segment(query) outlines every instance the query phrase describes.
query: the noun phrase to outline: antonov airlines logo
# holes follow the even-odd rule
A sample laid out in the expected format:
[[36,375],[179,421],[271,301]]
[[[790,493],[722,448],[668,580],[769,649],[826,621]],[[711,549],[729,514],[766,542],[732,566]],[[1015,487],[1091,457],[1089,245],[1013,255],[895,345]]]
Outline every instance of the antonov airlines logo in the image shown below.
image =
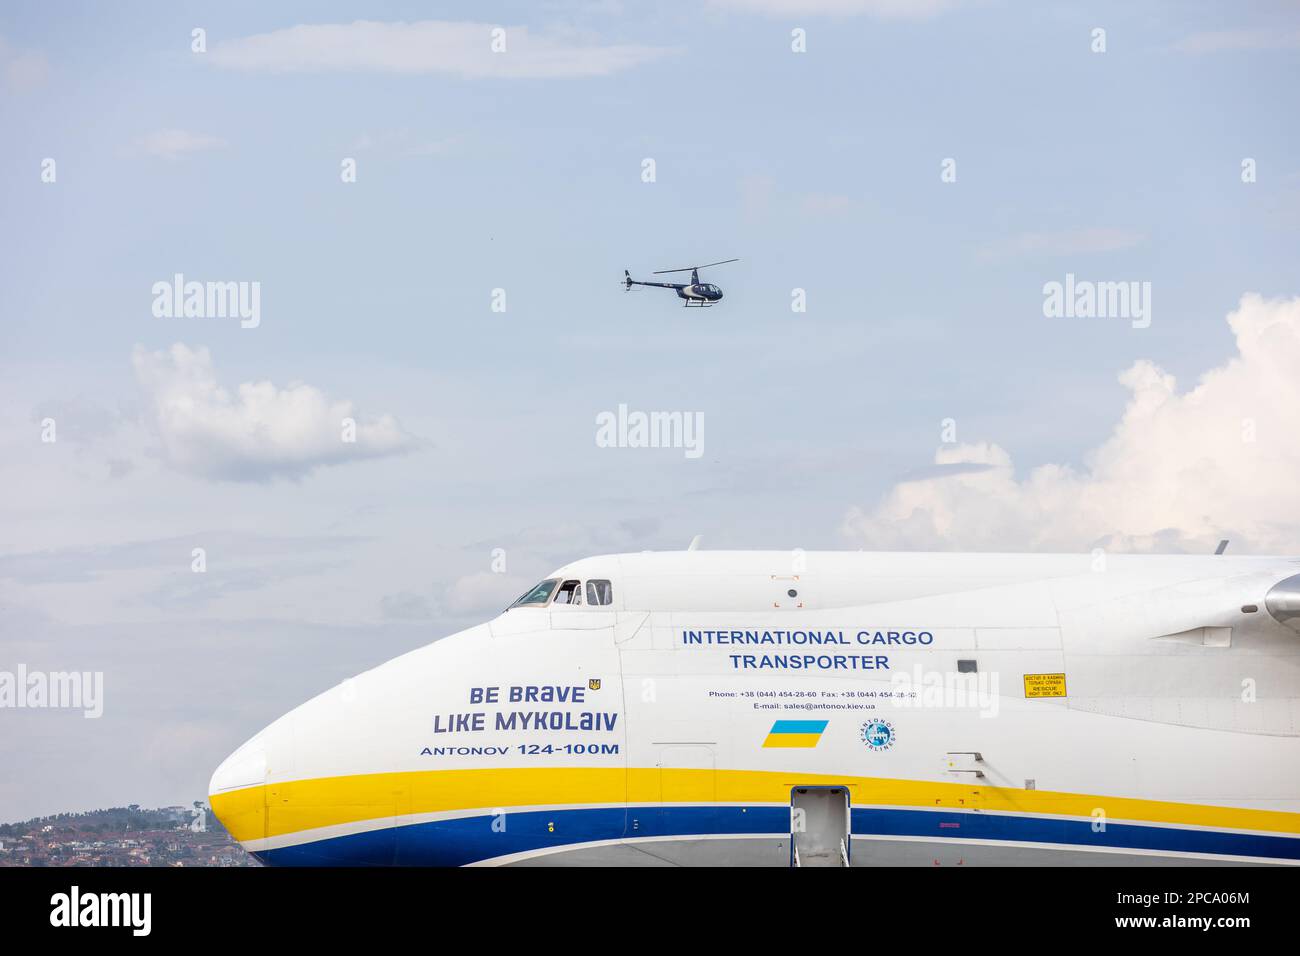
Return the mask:
[[763,743],[763,748],[815,748],[829,722],[824,720],[776,720]]

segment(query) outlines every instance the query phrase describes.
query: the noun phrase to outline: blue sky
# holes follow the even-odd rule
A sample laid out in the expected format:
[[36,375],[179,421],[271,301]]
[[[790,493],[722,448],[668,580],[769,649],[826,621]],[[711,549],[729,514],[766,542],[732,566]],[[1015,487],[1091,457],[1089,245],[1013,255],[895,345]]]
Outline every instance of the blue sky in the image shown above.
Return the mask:
[[[900,14],[890,2],[732,0],[713,4],[368,4],[63,4],[11,3],[0,14],[4,325],[0,364],[0,667],[105,670],[105,717],[7,711],[0,760],[23,771],[0,784],[0,819],[112,803],[198,800],[216,761],[266,721],[352,672],[485,617],[551,566],[595,552],[682,547],[698,532],[710,547],[1198,548],[1224,528],[1245,548],[1297,551],[1291,419],[1269,419],[1297,397],[1267,363],[1294,346],[1300,194],[1296,92],[1300,87],[1300,7],[1293,3],[921,3]],[[241,383],[301,384],[372,423],[388,415],[402,437],[340,463],[283,435],[238,452],[259,426],[251,409],[215,409],[197,378],[235,394]],[[1152,322],[1045,319],[1042,287],[1065,276],[1152,283]],[[191,279],[260,282],[261,322],[153,317],[150,286],[178,272]],[[619,405],[702,414],[706,453],[595,446],[595,415]],[[622,293],[619,276],[739,256],[706,276],[727,291],[720,308],[686,311],[666,292]],[[1157,418],[1129,414],[1147,387],[1117,381],[1138,362],[1176,378]],[[1243,465],[1238,439],[1215,442],[1215,422],[1249,418],[1274,425]],[[495,27],[505,27],[508,49],[496,62],[458,49]],[[1089,502],[1039,535],[1040,511],[1064,499]],[[272,392],[290,427],[315,427],[283,393]],[[1191,474],[1223,472],[1187,497],[1169,490]],[[191,573],[191,548],[208,549],[208,572]],[[179,343],[200,357],[182,369],[168,350]],[[190,52],[192,28],[207,30],[207,53]],[[508,573],[491,572],[491,549],[506,549]],[[59,441],[40,442],[43,418],[58,421]],[[790,51],[792,29],[807,30],[807,53]],[[357,160],[357,182],[340,182],[343,159]],[[790,311],[793,288],[806,289],[807,312]],[[340,48],[311,28],[339,24]],[[1218,508],[1224,486],[1253,491]],[[992,532],[963,515],[1004,516]],[[955,419],[957,443],[941,442],[943,419]],[[489,309],[494,288],[506,290],[507,312]],[[958,180],[942,183],[939,164],[952,157]],[[1242,159],[1255,160],[1258,181],[1242,183]],[[56,160],[57,182],[41,182],[43,159]],[[1243,359],[1244,340],[1273,343]],[[1245,337],[1224,320],[1240,307]]]

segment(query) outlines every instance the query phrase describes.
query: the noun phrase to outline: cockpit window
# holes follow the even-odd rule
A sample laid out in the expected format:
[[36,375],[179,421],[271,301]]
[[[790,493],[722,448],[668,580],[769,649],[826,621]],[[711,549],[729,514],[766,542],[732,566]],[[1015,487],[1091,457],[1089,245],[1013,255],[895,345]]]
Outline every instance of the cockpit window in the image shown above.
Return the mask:
[[591,606],[606,606],[612,604],[612,588],[610,580],[589,580],[586,585],[587,604]]
[[560,582],[559,579],[548,579],[539,583],[514,602],[510,607],[545,605]]
[[554,601],[554,605],[580,605],[582,596],[581,582],[577,580],[565,580],[556,594]]

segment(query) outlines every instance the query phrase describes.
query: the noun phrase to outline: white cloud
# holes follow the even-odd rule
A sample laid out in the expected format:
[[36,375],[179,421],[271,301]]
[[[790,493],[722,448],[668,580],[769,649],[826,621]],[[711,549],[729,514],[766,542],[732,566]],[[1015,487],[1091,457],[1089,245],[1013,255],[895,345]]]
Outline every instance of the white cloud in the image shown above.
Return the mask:
[[173,160],[187,154],[223,148],[227,145],[225,141],[217,137],[179,129],[163,129],[140,138],[139,145],[147,154],[166,159]]
[[842,215],[852,211],[856,204],[851,197],[839,194],[811,193],[803,196],[800,201],[800,210],[804,215],[812,217],[832,217]]
[[404,591],[394,594],[381,596],[381,615],[386,620],[427,620],[433,618],[433,610],[427,596],[409,591]]
[[79,443],[90,443],[108,437],[122,424],[124,417],[120,411],[115,411],[79,393],[71,398],[55,398],[42,401],[33,410],[30,417],[32,422],[41,423],[47,419],[53,419],[58,440],[66,438]]
[[846,16],[867,15],[878,19],[911,20],[929,19],[958,6],[964,0],[712,0],[712,5],[772,16]]
[[1110,228],[1089,228],[1084,229],[1048,232],[1025,232],[1006,239],[990,241],[979,249],[980,258],[987,260],[1040,256],[1055,256],[1098,253],[1123,250],[1141,245],[1147,238],[1142,233]]
[[[1126,410],[1109,438],[1087,456],[1084,469],[1045,463],[1018,481],[1009,454],[997,445],[983,443],[940,448],[934,462],[951,470],[950,476],[900,482],[871,510],[855,508],[846,516],[842,531],[861,545],[877,549],[1080,550],[1100,545],[1115,550],[1180,550],[1208,553],[1220,538],[1231,538],[1234,552],[1300,553],[1300,375],[1300,298],[1267,300],[1249,293],[1228,317],[1239,353],[1203,376],[1192,390],[1179,394],[1173,377],[1145,359],[1134,364],[1118,380],[1132,392]],[[958,469],[955,465],[984,465],[980,470]]]
[[463,616],[496,614],[505,608],[536,582],[537,578],[525,578],[515,575],[500,574],[489,571],[480,571],[459,578],[446,588],[441,603],[442,608],[452,614]]
[[0,36],[0,74],[3,78],[3,86],[9,92],[23,92],[37,88],[47,81],[50,71],[49,63],[42,52],[15,49]]
[[[416,439],[404,432],[390,415],[364,422],[348,400],[332,401],[313,386],[295,382],[282,390],[269,381],[241,383],[233,395],[218,384],[207,348],[192,350],[179,342],[164,352],[149,352],[138,345],[132,354],[136,377],[151,401],[166,459],[176,469],[206,478],[242,481],[264,481],[276,477],[298,478],[321,466],[403,453],[419,445]],[[343,419],[356,420],[355,442],[343,441]]]
[[1300,31],[1242,30],[1201,32],[1181,39],[1174,47],[1181,52],[1197,54],[1236,50],[1300,49]]
[[465,142],[465,136],[455,135],[434,139],[420,139],[408,129],[374,134],[365,131],[352,143],[355,150],[379,150],[396,153],[406,156],[439,156],[451,153]]
[[[636,45],[602,45],[587,38],[535,33],[525,26],[499,26],[487,23],[441,21],[395,22],[357,21],[347,24],[307,24],[217,43],[206,58],[218,66],[245,71],[288,72],[362,71],[407,74],[447,73],[468,77],[526,78],[606,75],[648,62],[674,51],[664,48]],[[505,52],[492,52],[493,29],[505,29]]]

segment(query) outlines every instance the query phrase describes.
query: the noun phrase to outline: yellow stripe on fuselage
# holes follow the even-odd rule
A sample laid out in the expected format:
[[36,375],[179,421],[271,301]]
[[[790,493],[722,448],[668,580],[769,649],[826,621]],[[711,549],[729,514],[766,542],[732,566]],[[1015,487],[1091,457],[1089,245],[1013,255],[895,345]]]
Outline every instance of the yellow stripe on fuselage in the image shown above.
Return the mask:
[[772,771],[589,767],[585,768],[522,768],[420,771],[317,778],[251,787],[211,796],[212,809],[235,838],[244,842],[330,826],[416,814],[480,809],[637,803],[710,803],[741,805],[788,803],[792,786],[849,786],[853,805],[970,809],[1089,818],[1099,808],[1108,819],[1300,835],[1300,813],[951,783]]
[[821,733],[769,733],[763,744],[763,748],[811,748],[816,746],[822,735]]

